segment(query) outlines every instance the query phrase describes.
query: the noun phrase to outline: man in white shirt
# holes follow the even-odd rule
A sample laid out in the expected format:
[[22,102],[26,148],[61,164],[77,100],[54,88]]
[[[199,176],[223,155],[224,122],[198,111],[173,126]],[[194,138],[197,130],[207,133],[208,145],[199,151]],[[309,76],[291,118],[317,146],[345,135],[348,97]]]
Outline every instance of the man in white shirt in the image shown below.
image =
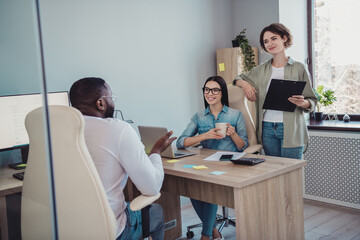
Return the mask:
[[[127,123],[118,119],[114,119],[113,116],[115,106],[114,101],[115,100],[109,85],[101,78],[88,77],[79,80],[73,84],[70,90],[70,99],[72,106],[78,109],[84,115],[85,123],[85,139],[88,149],[97,169],[111,207],[117,220],[117,240],[126,239],[138,239],[142,237],[141,215],[141,211],[133,212],[125,201],[123,190],[129,177],[143,195],[156,195],[160,190],[163,182],[164,174],[160,153],[166,149],[176,138],[170,138],[172,131],[168,133],[157,141],[150,152],[149,157],[145,152],[144,147],[133,128]],[[157,204],[152,204],[150,208],[150,235],[155,240],[164,238],[164,227],[163,212],[161,206]]]

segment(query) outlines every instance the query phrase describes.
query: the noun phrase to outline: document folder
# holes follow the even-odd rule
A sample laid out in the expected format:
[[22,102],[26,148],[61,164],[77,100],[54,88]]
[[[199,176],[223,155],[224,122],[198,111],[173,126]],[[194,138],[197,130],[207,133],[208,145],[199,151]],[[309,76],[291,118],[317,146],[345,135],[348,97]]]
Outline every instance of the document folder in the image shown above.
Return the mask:
[[269,88],[263,105],[263,109],[279,110],[282,111],[294,112],[296,105],[290,102],[288,98],[294,95],[301,95],[307,82],[296,81],[292,80],[278,79],[272,79]]

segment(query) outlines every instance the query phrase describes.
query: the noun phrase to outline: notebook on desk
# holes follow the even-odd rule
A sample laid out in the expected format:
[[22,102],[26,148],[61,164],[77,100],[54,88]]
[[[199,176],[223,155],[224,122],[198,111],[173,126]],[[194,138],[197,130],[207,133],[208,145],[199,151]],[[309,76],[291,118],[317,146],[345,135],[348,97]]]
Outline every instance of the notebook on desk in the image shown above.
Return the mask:
[[[138,127],[142,142],[144,144],[146,153],[150,153],[151,150],[156,141],[163,136],[168,133],[168,132],[167,128],[162,127],[142,126],[138,126]],[[162,157],[173,158],[180,158],[196,154],[188,151],[174,150],[172,146],[169,146],[167,149],[160,154]]]

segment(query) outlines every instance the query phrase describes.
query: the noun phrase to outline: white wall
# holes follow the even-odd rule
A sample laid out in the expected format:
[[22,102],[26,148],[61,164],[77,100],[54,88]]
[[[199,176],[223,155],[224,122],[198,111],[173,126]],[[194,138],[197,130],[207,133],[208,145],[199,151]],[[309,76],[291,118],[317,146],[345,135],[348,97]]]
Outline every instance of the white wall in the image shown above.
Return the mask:
[[279,17],[280,21],[284,24],[291,30],[293,37],[293,45],[286,51],[287,55],[302,63],[306,63],[307,53],[307,18],[306,1],[302,0],[279,0]]
[[110,85],[119,98],[116,104],[123,112],[126,119],[131,119],[135,122],[134,127],[138,125],[147,125],[166,126],[178,135],[183,131],[193,114],[204,107],[200,89],[207,77],[216,74],[215,52],[217,48],[230,47],[233,32],[231,11],[232,1],[200,0],[194,1],[190,0],[116,1],[106,0],[77,1],[67,0],[63,1],[51,0],[43,0],[41,4],[41,13],[46,65],[47,78],[49,90],[68,90],[73,82],[80,78],[87,76],[95,76],[104,78]]

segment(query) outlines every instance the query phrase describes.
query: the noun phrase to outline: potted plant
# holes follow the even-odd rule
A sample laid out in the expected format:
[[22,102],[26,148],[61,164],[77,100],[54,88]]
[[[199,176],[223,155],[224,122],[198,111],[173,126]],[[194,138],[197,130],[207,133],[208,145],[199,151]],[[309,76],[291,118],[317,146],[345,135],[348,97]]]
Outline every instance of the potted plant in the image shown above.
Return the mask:
[[322,121],[323,119],[323,112],[320,112],[320,105],[325,106],[323,107],[329,106],[334,103],[335,100],[336,102],[336,98],[334,95],[334,91],[330,90],[324,90],[324,86],[322,85],[318,85],[318,86],[315,90],[315,87],[313,90],[318,100],[318,102],[316,108],[317,112],[315,112],[315,120],[318,121]]
[[249,71],[254,67],[256,66],[255,61],[255,55],[253,51],[253,50],[249,44],[248,40],[245,35],[245,33],[246,29],[243,29],[240,33],[240,34],[236,36],[234,40],[232,40],[232,43],[233,47],[240,47],[243,56],[244,64],[244,69],[245,71]]

